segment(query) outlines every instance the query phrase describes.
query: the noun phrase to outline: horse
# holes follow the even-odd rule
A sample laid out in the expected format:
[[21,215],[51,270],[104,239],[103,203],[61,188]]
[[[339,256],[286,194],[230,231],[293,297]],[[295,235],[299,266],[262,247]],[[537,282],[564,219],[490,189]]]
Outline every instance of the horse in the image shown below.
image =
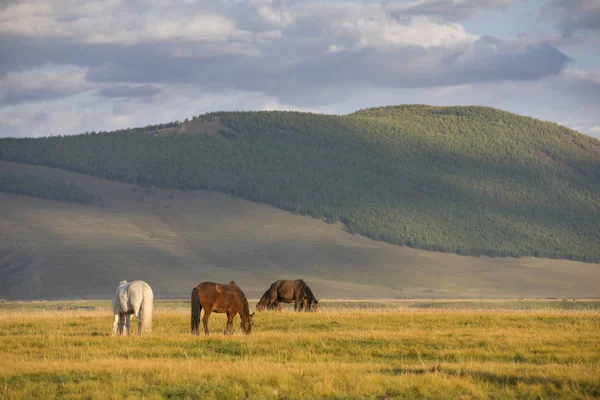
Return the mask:
[[301,278],[297,280],[276,280],[265,293],[257,305],[257,309],[270,308],[281,308],[280,303],[294,303],[294,311],[317,311],[319,300],[315,298],[311,290],[308,286]]
[[300,298],[303,298],[302,304],[302,308],[306,311],[318,311],[318,305],[319,299],[316,299],[308,285],[305,283],[300,290]]
[[276,299],[276,293],[273,299],[273,288],[275,284],[274,282],[270,288],[266,290],[259,301],[256,306],[257,311],[270,310],[276,309],[280,310],[281,308],[279,304]]
[[233,320],[238,312],[240,314],[242,331],[246,334],[250,334],[254,323],[252,320],[254,313],[250,314],[248,302],[244,293],[232,280],[228,285],[210,282],[202,282],[192,290],[191,299],[191,333],[197,335],[199,332],[200,311],[204,308],[204,315],[202,319],[205,334],[209,335],[208,324],[208,320],[212,312],[221,313],[226,313],[228,321],[224,333],[225,335],[233,333]]
[[150,286],[146,283],[142,281],[134,281],[129,283],[123,279],[119,284],[112,301],[114,316],[112,335],[129,335],[130,331],[130,323],[131,315],[135,314],[138,325],[138,334],[147,333],[151,333],[153,304],[153,292]]
[[267,309],[268,309],[271,304],[270,299],[271,301],[271,288],[268,288],[264,293],[260,299],[256,306],[257,311],[261,311]]

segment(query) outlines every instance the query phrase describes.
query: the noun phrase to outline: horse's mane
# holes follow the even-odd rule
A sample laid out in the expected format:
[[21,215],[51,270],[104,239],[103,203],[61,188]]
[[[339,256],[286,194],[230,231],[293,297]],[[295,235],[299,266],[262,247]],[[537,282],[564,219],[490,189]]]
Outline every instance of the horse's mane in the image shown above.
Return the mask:
[[300,290],[303,295],[306,295],[310,301],[315,300],[315,298],[311,290],[307,284],[303,282],[302,282],[303,284]]
[[247,314],[248,315],[250,314],[249,309],[248,301],[244,293],[234,281],[233,280],[228,283],[228,284],[236,288],[236,289],[243,301],[243,309]]

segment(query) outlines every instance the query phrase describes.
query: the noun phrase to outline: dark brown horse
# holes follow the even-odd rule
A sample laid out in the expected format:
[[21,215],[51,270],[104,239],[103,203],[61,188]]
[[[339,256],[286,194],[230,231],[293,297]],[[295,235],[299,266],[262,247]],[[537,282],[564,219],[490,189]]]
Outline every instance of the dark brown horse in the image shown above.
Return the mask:
[[308,286],[301,278],[297,280],[279,280],[273,283],[263,296],[257,305],[257,309],[262,309],[281,308],[280,303],[294,303],[294,311],[316,311],[318,308],[318,299],[315,298],[311,290]]
[[266,309],[274,309],[278,306],[277,302],[272,300],[272,295],[273,285],[271,285],[271,286],[262,296],[258,303],[257,302],[256,308],[258,311],[262,311]]
[[246,335],[251,332],[253,324],[252,318],[254,313],[250,314],[248,303],[246,297],[240,288],[232,281],[226,285],[210,282],[203,282],[193,289],[191,297],[191,334],[199,334],[199,323],[201,310],[204,309],[204,315],[202,319],[205,334],[209,334],[208,327],[208,322],[211,312],[222,313],[226,313],[228,320],[224,334],[233,333],[233,321],[237,313],[240,313],[241,323],[241,328]]

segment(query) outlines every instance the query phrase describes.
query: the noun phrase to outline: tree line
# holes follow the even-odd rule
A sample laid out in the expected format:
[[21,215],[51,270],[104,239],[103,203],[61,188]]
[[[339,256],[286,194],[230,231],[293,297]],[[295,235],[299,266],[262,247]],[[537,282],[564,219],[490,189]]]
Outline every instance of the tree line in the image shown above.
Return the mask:
[[82,204],[86,204],[101,203],[101,198],[94,194],[89,193],[72,182],[66,183],[62,181],[44,178],[29,174],[17,174],[5,172],[0,172],[0,192],[32,196],[50,200],[72,202]]

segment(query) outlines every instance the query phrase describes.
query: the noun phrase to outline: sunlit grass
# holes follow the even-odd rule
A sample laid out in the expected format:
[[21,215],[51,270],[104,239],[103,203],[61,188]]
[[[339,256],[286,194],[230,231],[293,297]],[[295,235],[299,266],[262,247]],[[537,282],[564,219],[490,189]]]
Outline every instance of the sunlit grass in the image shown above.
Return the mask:
[[210,319],[211,336],[193,336],[189,334],[189,310],[173,303],[163,307],[157,302],[152,336],[110,337],[112,318],[108,309],[64,311],[50,310],[0,310],[0,398],[164,398],[429,398],[600,398],[600,313],[594,310],[486,310],[481,308],[421,309],[382,300],[381,304],[397,304],[392,308],[358,308],[346,302],[347,307],[333,307],[335,302],[328,303],[318,313],[266,312],[255,314],[256,327],[250,336],[242,335],[237,317],[232,337],[222,335],[226,320],[224,314],[213,314]]

